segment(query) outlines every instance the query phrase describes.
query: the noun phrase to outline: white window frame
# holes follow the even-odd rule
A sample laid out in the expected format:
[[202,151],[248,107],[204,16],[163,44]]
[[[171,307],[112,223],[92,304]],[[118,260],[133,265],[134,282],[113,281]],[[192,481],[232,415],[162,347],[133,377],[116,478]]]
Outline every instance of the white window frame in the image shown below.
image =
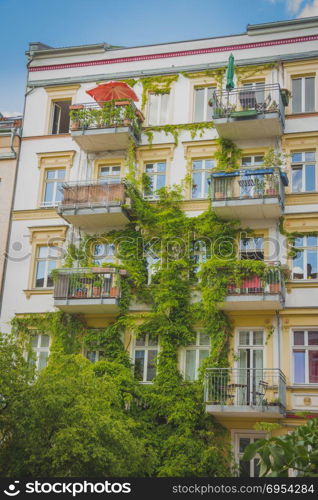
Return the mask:
[[[144,167],[144,171],[147,176],[152,180],[152,190],[151,194],[144,194],[144,199],[154,200],[158,199],[158,195],[156,194],[155,194],[157,190],[162,188],[158,188],[158,177],[160,176],[164,176],[165,178],[165,184],[161,187],[166,187],[167,185],[167,163],[164,159],[164,161],[149,162],[145,163]],[[165,171],[158,171],[158,164],[165,164]],[[152,171],[154,172],[147,172],[147,169],[146,171],[148,165],[153,165],[154,170]]]
[[[104,242],[98,243],[98,242],[93,244],[92,253],[92,259],[95,265],[101,267],[103,263],[114,263],[116,259],[116,248],[114,244],[112,243],[108,243]],[[97,245],[102,246],[104,251],[103,252],[100,258],[99,259],[99,254],[96,253],[96,247]],[[113,253],[107,253],[107,252],[110,248],[111,246],[113,249]]]
[[[101,349],[86,349],[85,354],[86,359],[87,359],[93,363],[100,361],[100,357],[102,359],[105,351]],[[88,356],[88,353],[94,353],[95,355],[95,360],[91,360]],[[102,355],[100,354],[103,353]]]
[[[239,469],[239,465],[240,459],[244,453],[240,452],[239,446],[240,438],[246,438],[253,439],[253,443],[257,439],[264,439],[267,437],[267,433],[265,432],[250,430],[236,429],[232,431],[232,439],[234,455],[236,464]],[[254,459],[260,458],[258,454],[250,461],[251,465],[252,475],[249,477],[255,477],[254,472]],[[237,474],[240,478],[240,471],[238,470]]]
[[[98,171],[98,177],[100,181],[109,181],[109,183],[120,183],[121,179],[121,165],[116,164],[112,165],[108,165],[104,164],[106,165],[100,165]],[[109,168],[109,174],[105,175],[102,175],[102,169],[104,168]],[[117,170],[119,167],[119,171],[114,171],[115,167]]]
[[[169,123],[169,119],[171,100],[171,94],[170,92],[166,92],[163,94],[157,94],[153,92],[149,92],[148,95],[148,105],[147,112],[148,110],[147,117],[147,121],[149,126],[153,126],[164,125],[168,123]],[[151,96],[156,96],[158,99],[158,103],[157,116],[155,122],[155,123],[150,122],[150,116],[151,100]],[[161,117],[162,97],[164,95],[168,95],[167,110],[167,121],[165,122],[161,122],[160,117]]]
[[[217,89],[216,85],[199,86],[199,85],[194,87],[193,98],[193,120],[191,120],[195,123],[198,123],[207,121],[209,122],[213,120],[212,115],[212,108],[209,108],[208,103],[209,99],[208,98],[208,89],[212,89],[212,95]],[[204,100],[203,109],[204,113],[203,114],[203,118],[197,122],[195,121],[196,107],[196,91],[198,91],[199,90],[204,90]],[[210,110],[210,119],[208,118],[208,114]]]
[[[137,351],[144,351],[145,354],[144,357],[143,375],[142,380],[139,380],[139,382],[145,384],[149,384],[153,383],[153,379],[151,380],[147,380],[148,355],[149,351],[156,351],[156,366],[159,352],[159,339],[157,339],[157,344],[155,345],[149,345],[149,339],[150,335],[146,333],[145,338],[145,344],[143,345],[136,345],[136,343],[139,339],[134,338],[132,356],[134,368],[134,374],[135,372],[135,362],[136,358],[135,356]],[[156,371],[157,373],[157,365],[156,367]],[[156,373],[155,374],[156,377]]]
[[307,240],[308,236],[307,235],[303,235],[304,240],[306,244],[304,244],[304,246],[299,247],[294,246],[293,248],[298,252],[302,252],[303,256],[303,271],[304,277],[302,278],[294,278],[294,259],[292,259],[292,279],[298,281],[316,281],[318,278],[308,278],[307,269],[308,251],[316,251],[317,257],[317,273],[318,271],[318,236],[317,239],[317,246],[308,246],[307,244]]
[[[211,338],[209,344],[200,345],[200,338],[201,334],[205,335],[205,332],[198,330],[196,334],[195,344],[191,344],[183,347],[181,352],[182,354],[181,364],[182,368],[182,372],[184,379],[189,381],[193,381],[198,379],[199,370],[200,366],[200,351],[208,351],[209,355],[211,351]],[[194,379],[186,379],[186,355],[187,351],[195,351],[195,375]]]
[[[38,338],[37,347],[32,347],[32,343],[31,345],[32,340],[30,338],[30,347],[32,352],[34,356],[32,359],[35,363],[36,370],[39,371],[39,369],[40,353],[45,352],[49,353],[48,354],[47,360],[50,354],[51,338],[49,334],[35,332],[30,336],[33,337],[37,336]],[[41,347],[41,339],[42,335],[45,335],[49,337],[49,343],[48,347]],[[30,357],[28,361],[31,361]],[[46,365],[47,367],[47,362],[46,363],[45,367]]]
[[[209,195],[209,188],[207,193],[206,194],[204,193],[205,185],[205,174],[208,173],[212,173],[212,172],[215,167],[215,163],[213,159],[211,158],[193,158],[192,160],[191,171],[191,199],[196,200],[204,199],[208,199]],[[193,196],[193,177],[195,173],[201,174],[201,181],[200,192],[201,196],[196,196],[198,197]],[[193,167],[194,163],[199,161],[202,162],[202,168],[200,169],[194,169]],[[211,168],[206,168],[206,162],[211,160],[213,164]]]
[[[235,332],[235,338],[236,354],[238,355],[240,349],[263,349],[263,369],[266,369],[267,364],[266,363],[266,348],[267,346],[265,332],[264,328],[258,326],[254,327],[250,326],[245,328],[241,327],[237,328]],[[263,343],[258,345],[252,343],[253,337],[253,332],[262,330],[263,336]],[[249,332],[249,344],[240,345],[239,340],[240,332]],[[234,368],[239,368],[239,360],[237,357],[234,364]]]
[[[264,164],[263,163],[264,154],[244,154],[241,159],[241,164],[242,168],[259,167],[260,167]],[[243,159],[245,158],[251,158],[251,163],[246,165],[243,165]],[[260,162],[256,161],[257,156],[262,158],[262,161]]]
[[[291,331],[290,341],[291,349],[291,377],[293,385],[297,387],[300,387],[305,385],[311,387],[318,387],[318,383],[314,382],[309,382],[309,357],[308,353],[310,350],[314,351],[318,351],[318,345],[308,345],[308,332],[314,331],[318,331],[318,325],[317,328],[303,328],[301,327],[297,328],[293,328]],[[293,356],[294,351],[305,351],[305,382],[297,383],[295,381],[295,375],[294,368],[295,370],[294,361],[294,354]],[[294,332],[304,332],[304,345],[294,345]]]
[[[312,193],[317,191],[317,167],[316,163],[317,161],[316,154],[317,154],[315,150],[311,150],[313,151],[292,152],[292,154],[301,154],[302,157],[300,162],[293,161],[293,159],[291,156],[291,191],[293,194],[304,193]],[[306,190],[306,165],[314,165],[315,169],[315,186],[314,190]],[[294,191],[293,186],[293,171],[297,169],[302,169],[302,187],[301,191]],[[314,153],[315,159],[311,161],[307,161],[305,157],[306,153]]]
[[[36,248],[36,253],[34,271],[34,288],[37,289],[52,289],[54,286],[54,284],[48,286],[48,282],[49,274],[48,270],[49,262],[51,261],[55,261],[56,263],[56,269],[58,266],[59,257],[53,257],[55,258],[50,257],[50,253],[51,249],[59,250],[57,249],[61,248],[57,246],[41,245],[37,245]],[[37,275],[37,271],[39,262],[45,262],[44,278],[44,282],[43,286],[38,286],[36,285]],[[39,257],[41,247],[42,248],[46,248],[48,249],[48,253],[47,257]]]
[[[45,173],[43,195],[43,199],[41,205],[43,207],[54,207],[58,206],[61,202],[61,201],[56,200],[58,192],[58,184],[63,184],[63,182],[65,182],[66,173],[66,169],[64,168],[47,168],[46,170],[45,168]],[[46,189],[46,188],[48,184],[53,184],[53,191],[52,200],[48,201],[45,201]],[[48,179],[48,172],[55,172],[55,174],[54,178],[50,179]],[[62,171],[64,171],[64,176],[65,177],[61,178],[58,177],[58,173]]]
[[[59,99],[56,99],[52,100],[51,109],[50,130],[50,135],[58,135],[67,133],[69,132],[60,132],[61,111],[61,108],[59,104],[59,103],[63,101],[68,102],[70,106],[72,103],[72,99],[70,98],[63,98]],[[54,120],[54,114],[56,106],[59,110],[57,132],[53,132]],[[69,119],[69,126],[70,124],[70,117]]]
[[[302,76],[296,76],[292,77],[292,81],[291,83],[293,87],[293,80],[301,80],[301,111],[294,112],[293,109],[293,101],[292,104],[292,112],[293,114],[304,113],[308,113],[315,112],[316,108],[316,101],[315,103],[316,97],[315,93],[316,89],[316,75],[306,75]],[[314,80],[314,105],[312,110],[310,111],[306,111],[305,109],[306,97],[306,93],[305,86],[306,88],[305,82],[306,78],[313,78]]]

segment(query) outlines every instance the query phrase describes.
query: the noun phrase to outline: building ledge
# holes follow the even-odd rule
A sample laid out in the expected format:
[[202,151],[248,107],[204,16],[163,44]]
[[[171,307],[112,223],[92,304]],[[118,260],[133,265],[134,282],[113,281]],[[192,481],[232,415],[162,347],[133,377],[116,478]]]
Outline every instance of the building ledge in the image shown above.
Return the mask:
[[52,295],[54,289],[52,288],[45,288],[41,289],[27,289],[23,290],[24,293],[28,299],[32,296],[30,295]]

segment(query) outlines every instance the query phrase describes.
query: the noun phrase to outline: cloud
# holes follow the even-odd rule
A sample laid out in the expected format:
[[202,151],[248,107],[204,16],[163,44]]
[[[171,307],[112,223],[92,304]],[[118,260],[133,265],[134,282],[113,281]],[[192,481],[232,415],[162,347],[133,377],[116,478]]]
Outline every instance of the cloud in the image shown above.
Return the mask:
[[299,13],[297,17],[302,17],[300,18],[307,17],[311,17],[318,16],[318,0],[313,0],[310,2],[306,2],[306,6],[305,4],[302,9]]
[[1,113],[4,117],[8,117],[21,116],[22,114],[21,112],[17,111],[1,111]]
[[289,12],[294,14],[298,12],[300,8],[302,3],[303,3],[303,0],[286,0],[287,5],[287,9]]

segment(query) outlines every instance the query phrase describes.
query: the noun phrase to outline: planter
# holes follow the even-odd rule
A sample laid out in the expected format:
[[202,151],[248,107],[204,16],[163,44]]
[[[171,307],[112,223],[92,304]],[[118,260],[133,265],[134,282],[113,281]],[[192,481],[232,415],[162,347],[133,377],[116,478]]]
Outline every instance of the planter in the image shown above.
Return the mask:
[[131,126],[131,120],[129,119],[124,119],[123,121],[123,125],[126,126]]
[[223,199],[225,198],[224,193],[220,192],[215,192],[215,199]]
[[99,286],[93,286],[93,290],[92,288],[93,293],[93,297],[100,297],[101,295],[101,287]]
[[277,194],[277,190],[274,188],[269,188],[266,190],[266,194],[270,196],[276,196]]
[[70,130],[76,130],[80,128],[80,121],[72,121],[70,125]]
[[119,287],[111,287],[110,290],[110,297],[119,297]]
[[78,289],[75,293],[75,297],[78,298],[83,298],[87,297],[87,290],[85,289]]
[[278,283],[274,284],[271,284],[269,285],[270,293],[274,294],[278,294],[280,291],[280,284]]

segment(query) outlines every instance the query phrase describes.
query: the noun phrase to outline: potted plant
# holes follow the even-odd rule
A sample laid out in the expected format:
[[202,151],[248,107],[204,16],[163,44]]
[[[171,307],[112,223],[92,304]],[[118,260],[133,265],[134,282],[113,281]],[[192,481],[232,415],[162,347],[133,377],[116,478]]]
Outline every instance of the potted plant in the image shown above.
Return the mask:
[[85,107],[81,104],[76,104],[69,106],[70,114],[70,128],[71,130],[75,130],[79,129],[81,125],[80,118],[80,111],[78,111],[84,108]]
[[93,293],[93,297],[100,297],[101,295],[101,291],[102,281],[100,277],[95,277],[93,280],[92,289]]

